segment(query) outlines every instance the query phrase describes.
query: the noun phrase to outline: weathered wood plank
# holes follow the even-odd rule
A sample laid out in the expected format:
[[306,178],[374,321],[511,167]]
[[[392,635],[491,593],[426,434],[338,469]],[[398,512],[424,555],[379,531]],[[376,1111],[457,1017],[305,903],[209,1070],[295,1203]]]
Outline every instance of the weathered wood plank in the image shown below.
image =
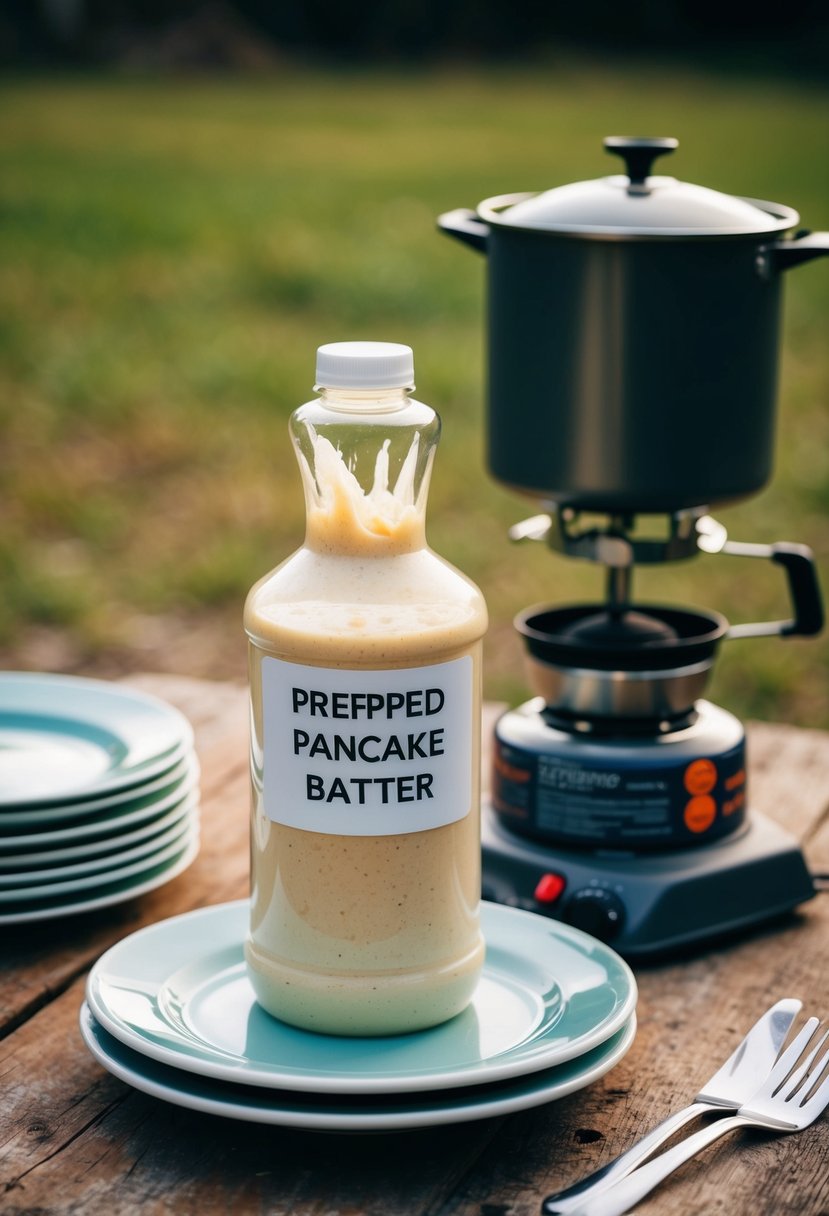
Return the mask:
[[752,722],[748,724],[749,795],[750,805],[780,823],[808,848],[809,841],[829,812],[829,734],[785,725]]
[[[246,685],[223,683],[187,677],[149,673],[139,673],[128,677],[121,682],[166,700],[180,710],[193,725],[199,754],[206,755],[217,741],[221,741],[229,730],[238,738],[246,740],[248,716]],[[244,765],[247,759],[246,741],[238,760]]]

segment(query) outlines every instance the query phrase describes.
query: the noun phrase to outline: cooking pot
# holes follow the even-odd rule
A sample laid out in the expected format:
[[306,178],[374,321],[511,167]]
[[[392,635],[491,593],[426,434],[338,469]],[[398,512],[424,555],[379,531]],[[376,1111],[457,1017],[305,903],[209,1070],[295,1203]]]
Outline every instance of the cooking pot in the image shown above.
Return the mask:
[[561,505],[602,512],[662,512],[735,500],[761,489],[771,473],[783,270],[829,252],[829,233],[794,233],[800,216],[788,206],[733,196],[651,173],[652,162],[677,148],[676,139],[605,138],[605,149],[624,158],[626,174],[562,186],[540,194],[506,194],[441,216],[441,230],[487,254],[489,265],[488,318],[488,460],[493,475],[509,486]]

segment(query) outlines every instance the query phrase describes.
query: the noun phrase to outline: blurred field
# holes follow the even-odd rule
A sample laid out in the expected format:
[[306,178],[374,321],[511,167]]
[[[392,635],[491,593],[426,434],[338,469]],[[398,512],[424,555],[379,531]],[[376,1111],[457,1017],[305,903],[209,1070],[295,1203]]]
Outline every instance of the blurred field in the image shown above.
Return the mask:
[[[511,616],[529,603],[600,595],[599,574],[530,546],[511,548],[505,528],[536,508],[493,485],[484,469],[482,446],[483,262],[435,233],[435,215],[499,192],[539,189],[613,170],[599,143],[607,133],[676,134],[682,143],[670,171],[720,189],[795,205],[810,228],[829,228],[829,94],[814,86],[655,70],[576,65],[541,72],[449,71],[410,76],[285,74],[266,81],[24,80],[0,86],[0,661],[4,666],[111,672],[142,668],[244,678],[245,651],[239,616],[248,585],[297,546],[302,532],[301,493],[285,431],[289,411],[309,396],[317,344],[360,336],[408,342],[415,347],[419,396],[441,412],[445,429],[431,496],[430,541],[480,583],[491,607],[487,694],[514,700],[527,694]],[[720,514],[735,539],[805,541],[816,550],[829,574],[829,262],[815,262],[789,275],[777,474],[762,496]],[[725,648],[711,695],[741,714],[829,727],[829,647],[826,641],[739,641]],[[718,608],[735,621],[787,615],[780,573],[762,563],[706,558],[637,580],[642,597]]]

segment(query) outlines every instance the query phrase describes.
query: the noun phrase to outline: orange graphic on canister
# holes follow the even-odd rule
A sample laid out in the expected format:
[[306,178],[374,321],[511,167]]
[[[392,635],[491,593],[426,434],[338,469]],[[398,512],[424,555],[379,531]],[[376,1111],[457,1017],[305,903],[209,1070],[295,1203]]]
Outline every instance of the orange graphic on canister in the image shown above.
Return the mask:
[[532,775],[530,771],[516,767],[508,763],[497,751],[493,760],[493,766],[496,771],[506,778],[518,784],[523,784],[529,782]]
[[711,827],[716,817],[716,803],[710,796],[704,795],[691,798],[684,808],[684,821],[687,828],[694,833],[702,833]]
[[741,808],[745,802],[745,794],[741,791],[732,798],[723,803],[722,811],[725,816],[729,816]]
[[717,770],[715,764],[710,759],[699,759],[689,764],[685,771],[684,778],[684,784],[688,793],[694,796],[709,794],[716,784],[717,778]]

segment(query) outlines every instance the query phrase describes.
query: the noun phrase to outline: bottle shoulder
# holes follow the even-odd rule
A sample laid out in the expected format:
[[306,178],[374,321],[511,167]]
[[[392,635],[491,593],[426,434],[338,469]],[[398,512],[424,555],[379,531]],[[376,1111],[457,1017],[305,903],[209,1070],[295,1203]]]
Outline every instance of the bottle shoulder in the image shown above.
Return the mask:
[[302,547],[252,587],[245,606],[245,626],[251,640],[262,648],[282,653],[318,651],[321,657],[336,658],[340,651],[360,654],[366,659],[393,652],[400,660],[408,652],[453,651],[480,639],[488,627],[486,606],[480,590],[469,578],[427,547],[412,552],[385,557],[342,557]]
[[484,600],[481,591],[468,576],[427,546],[413,551],[385,556],[365,556],[339,555],[302,546],[253,585],[247,597],[247,608],[260,608],[272,600],[313,601],[327,602],[339,599],[355,602],[387,601],[398,595],[406,602],[417,600],[428,603],[450,598],[462,600]]

